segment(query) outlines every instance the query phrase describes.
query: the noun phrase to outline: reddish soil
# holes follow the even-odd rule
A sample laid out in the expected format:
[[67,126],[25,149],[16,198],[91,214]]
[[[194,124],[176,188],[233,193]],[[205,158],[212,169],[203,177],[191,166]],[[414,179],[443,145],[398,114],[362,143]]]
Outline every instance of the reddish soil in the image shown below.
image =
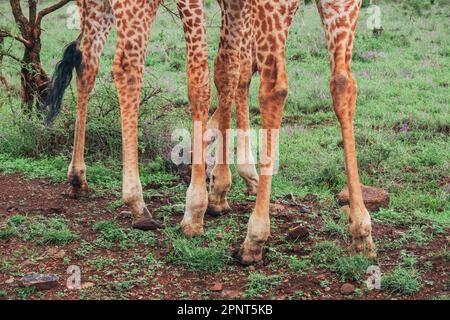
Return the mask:
[[[361,296],[345,296],[340,293],[341,282],[338,275],[330,270],[315,268],[306,274],[295,274],[281,263],[275,264],[266,260],[260,265],[247,268],[230,263],[224,270],[215,274],[197,271],[190,271],[181,266],[164,261],[172,248],[164,239],[164,230],[155,231],[157,246],[151,250],[164,264],[155,270],[132,270],[133,266],[125,265],[133,256],[150,249],[139,245],[129,250],[115,248],[94,250],[86,259],[74,253],[80,246],[81,239],[92,243],[98,235],[91,227],[96,221],[113,219],[126,229],[130,224],[129,219],[117,219],[125,208],[107,209],[108,205],[118,199],[114,196],[96,198],[72,199],[65,196],[67,184],[56,184],[44,179],[29,180],[18,174],[8,175],[0,174],[0,226],[13,214],[21,214],[49,216],[64,216],[71,230],[80,237],[68,245],[55,245],[39,244],[13,237],[0,240],[0,256],[3,263],[9,262],[14,265],[8,269],[0,269],[0,289],[3,293],[3,298],[12,299],[21,298],[18,294],[18,283],[22,275],[32,272],[57,274],[60,278],[58,287],[50,290],[32,293],[24,298],[33,299],[99,299],[108,298],[149,299],[208,298],[242,298],[250,271],[257,271],[269,275],[282,275],[282,282],[260,297],[271,299],[299,298],[295,293],[303,292],[301,299],[428,299],[449,294],[449,283],[450,265],[445,258],[436,258],[433,254],[448,246],[449,238],[444,234],[436,234],[431,242],[425,245],[410,243],[399,249],[384,248],[382,241],[378,241],[378,263],[384,274],[397,265],[400,250],[405,249],[419,257],[418,267],[421,274],[422,288],[418,293],[411,295],[401,295],[379,290],[362,290]],[[273,248],[286,242],[286,236],[290,228],[301,225],[308,229],[310,235],[306,240],[295,243],[287,249],[283,245],[283,253],[289,255],[306,256],[318,239],[338,240],[343,248],[348,248],[348,244],[334,236],[323,234],[322,227],[321,209],[314,196],[310,195],[303,200],[303,204],[311,209],[314,214],[306,213],[297,215],[287,212],[286,208],[299,211],[298,207],[279,203],[272,205],[272,213],[278,227],[273,232],[267,247]],[[66,289],[67,269],[68,265],[80,265],[82,270],[82,281],[92,282],[96,285],[83,291]],[[134,271],[136,278],[152,272],[151,280],[136,284],[127,290],[118,291],[110,288],[110,284],[117,280],[117,272],[127,274]],[[375,223],[373,233],[375,239],[395,239],[404,229]],[[114,274],[96,271],[88,261],[99,256],[116,259]],[[249,212],[253,204],[249,202],[232,203],[232,215],[236,215],[244,231],[247,218],[240,212]],[[170,204],[174,201],[169,198],[155,198],[146,200],[150,208],[157,208],[164,204]],[[174,225],[182,219],[181,213],[174,213],[171,219]],[[211,288],[218,282],[223,284],[223,290],[214,293]],[[65,250],[64,258],[51,254],[61,249]],[[356,288],[365,288],[364,282],[355,283]],[[324,280],[329,281],[325,289],[323,285]],[[239,242],[246,235],[243,231]]]

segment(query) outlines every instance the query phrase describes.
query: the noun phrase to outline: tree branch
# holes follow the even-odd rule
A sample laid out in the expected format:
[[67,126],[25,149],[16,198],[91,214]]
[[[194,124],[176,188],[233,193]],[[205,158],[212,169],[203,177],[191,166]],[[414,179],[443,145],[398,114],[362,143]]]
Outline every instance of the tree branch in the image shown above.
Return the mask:
[[37,0],[28,0],[29,12],[29,20],[31,24],[34,24],[36,20],[37,8]]
[[74,0],[61,0],[61,1],[44,9],[43,9],[38,13],[36,21],[36,25],[40,25],[41,22],[43,18],[44,17],[49,14],[65,6],[65,5]]
[[26,46],[28,46],[31,44],[30,41],[27,40],[20,36],[16,35],[13,34],[5,30],[0,30],[0,38],[10,37],[13,38],[18,41],[22,43]]
[[20,0],[10,0],[10,4],[15,21],[18,23],[22,34],[27,34],[28,29],[27,31],[28,25],[29,23],[27,19],[24,15],[21,7]]
[[10,58],[18,62],[23,65],[25,64],[24,61],[11,54],[7,52],[0,52],[0,56],[5,56]]

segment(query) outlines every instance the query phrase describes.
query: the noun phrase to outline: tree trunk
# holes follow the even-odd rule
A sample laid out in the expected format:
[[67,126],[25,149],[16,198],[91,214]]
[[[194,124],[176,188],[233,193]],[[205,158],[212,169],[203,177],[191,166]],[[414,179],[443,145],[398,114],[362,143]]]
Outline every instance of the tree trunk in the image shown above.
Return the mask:
[[[40,60],[41,44],[39,32],[37,30],[33,30],[29,38],[27,37],[31,44],[30,46],[25,48],[23,59],[24,64],[21,69],[21,92],[22,100],[28,111],[32,112],[34,104],[38,107],[45,98],[45,94],[49,81],[49,77],[43,68]],[[37,38],[33,36],[37,34]]]
[[38,108],[45,99],[48,86],[50,80],[47,74],[42,67],[40,59],[41,45],[41,23],[43,18],[47,15],[61,8],[72,0],[59,0],[38,12],[38,0],[28,0],[28,19],[24,14],[21,7],[21,0],[9,0],[13,16],[19,28],[21,35],[16,35],[6,30],[0,30],[0,42],[5,37],[10,37],[22,43],[25,48],[22,61],[15,57],[11,57],[15,60],[21,63],[21,96],[23,105],[26,111],[31,112],[35,104]]

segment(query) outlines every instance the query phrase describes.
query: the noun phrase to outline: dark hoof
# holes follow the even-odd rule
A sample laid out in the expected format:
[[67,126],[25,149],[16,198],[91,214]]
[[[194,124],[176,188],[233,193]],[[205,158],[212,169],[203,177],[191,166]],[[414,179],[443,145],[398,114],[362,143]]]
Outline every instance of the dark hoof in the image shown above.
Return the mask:
[[152,218],[144,218],[133,222],[132,227],[135,229],[143,230],[144,231],[155,230],[163,227],[163,224],[160,222]]
[[85,189],[70,187],[67,191],[62,193],[63,196],[68,198],[73,199],[88,198],[89,196],[89,189]]
[[242,266],[249,266],[258,264],[262,263],[262,260],[258,260],[250,259],[252,260],[247,260],[243,258],[242,249],[243,248],[239,247],[233,250],[231,254],[231,257]]
[[215,211],[211,209],[208,207],[205,214],[208,216],[215,217],[217,217],[225,215],[231,212],[231,209],[227,209],[220,211]]

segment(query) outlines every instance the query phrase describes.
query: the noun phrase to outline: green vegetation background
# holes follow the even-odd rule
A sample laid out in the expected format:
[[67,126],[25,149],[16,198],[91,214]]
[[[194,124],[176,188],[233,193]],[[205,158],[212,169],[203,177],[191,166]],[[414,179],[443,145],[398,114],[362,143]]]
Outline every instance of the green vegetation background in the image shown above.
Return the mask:
[[[391,207],[381,212],[382,216],[405,219],[426,218],[445,225],[450,223],[448,192],[449,158],[449,121],[450,37],[449,1],[374,1],[381,7],[384,32],[377,37],[366,27],[367,7],[361,10],[355,45],[353,68],[359,87],[358,107],[355,122],[360,170],[363,184],[384,188],[391,193]],[[325,208],[335,208],[334,193],[345,185],[344,161],[340,131],[332,109],[328,86],[329,70],[327,54],[318,14],[314,4],[305,4],[298,13],[291,30],[287,48],[287,66],[290,88],[280,145],[280,173],[274,178],[273,198],[291,194],[300,196],[310,193],[318,194]],[[184,38],[180,22],[161,7],[153,27],[145,65],[146,69],[144,95],[153,96],[142,104],[140,115],[140,151],[142,163],[141,173],[144,184],[158,179],[167,180],[174,174],[167,160],[174,142],[170,141],[171,128],[190,127],[190,114],[186,90]],[[66,96],[64,110],[53,127],[45,127],[40,117],[24,115],[21,111],[19,99],[0,89],[0,171],[22,171],[33,177],[51,177],[57,181],[64,181],[71,150],[76,106],[75,87],[73,83]],[[101,68],[89,108],[86,150],[89,182],[98,191],[119,191],[121,182],[120,165],[121,151],[120,116],[117,98],[110,71],[114,54],[116,34],[112,32],[101,60]],[[68,29],[66,8],[48,16],[44,23],[42,61],[50,74],[65,45],[75,38],[78,31]],[[220,12],[215,1],[206,1],[208,10],[208,37],[211,68],[218,43]],[[253,128],[258,128],[260,121],[257,96],[258,81],[255,77],[251,87],[250,111]],[[14,85],[18,83],[18,65],[6,57],[1,67]],[[234,172],[232,199],[242,198],[243,184]],[[7,2],[1,2],[2,24],[12,24]],[[4,47],[20,56],[22,47],[6,38]],[[217,93],[213,91],[212,110],[217,102]],[[168,5],[174,9],[174,1],[167,1]],[[185,191],[182,185],[180,195]]]

